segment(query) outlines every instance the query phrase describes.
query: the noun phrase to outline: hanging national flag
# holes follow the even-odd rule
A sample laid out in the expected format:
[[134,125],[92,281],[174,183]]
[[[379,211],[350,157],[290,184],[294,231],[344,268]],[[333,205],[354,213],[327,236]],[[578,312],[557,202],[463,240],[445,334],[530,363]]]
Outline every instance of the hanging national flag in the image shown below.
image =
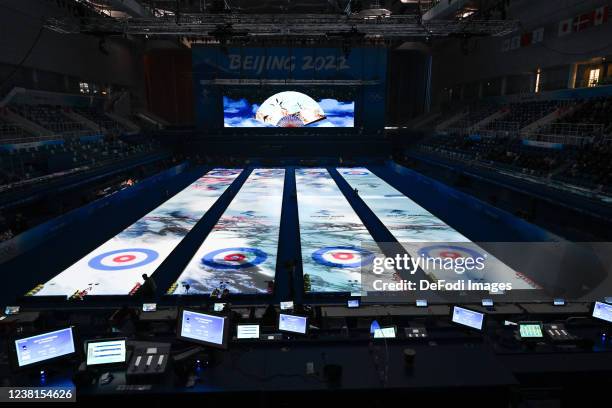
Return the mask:
[[502,45],[502,52],[506,52],[509,51],[510,47],[510,39],[508,38],[509,39],[504,39]]
[[544,37],[544,28],[539,28],[533,31],[532,40],[532,44],[535,44],[543,41]]
[[573,18],[569,18],[569,19],[562,20],[559,24],[559,28],[558,35],[560,36],[564,36],[570,34],[572,31]]
[[603,6],[596,9],[595,12],[594,18],[593,25],[597,26],[608,22],[608,6]]
[[582,31],[592,26],[593,24],[594,19],[595,15],[595,11],[590,12],[586,13],[580,15],[580,16],[575,17],[573,23],[575,33],[576,32]]
[[521,47],[524,47],[530,45],[532,42],[533,33],[531,32],[527,32],[529,33],[523,33],[521,36],[520,43]]
[[519,36],[515,36],[511,38],[510,45],[510,49],[512,50],[520,48],[521,42],[521,37]]

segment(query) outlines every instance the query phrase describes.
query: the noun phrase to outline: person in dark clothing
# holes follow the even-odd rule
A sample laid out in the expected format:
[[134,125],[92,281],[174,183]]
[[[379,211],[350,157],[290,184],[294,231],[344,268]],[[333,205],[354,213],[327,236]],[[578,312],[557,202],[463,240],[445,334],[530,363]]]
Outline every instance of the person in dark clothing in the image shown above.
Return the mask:
[[152,277],[150,277],[146,274],[143,274],[142,277],[144,281],[139,290],[139,295],[145,299],[154,299],[156,295],[157,289],[156,284]]

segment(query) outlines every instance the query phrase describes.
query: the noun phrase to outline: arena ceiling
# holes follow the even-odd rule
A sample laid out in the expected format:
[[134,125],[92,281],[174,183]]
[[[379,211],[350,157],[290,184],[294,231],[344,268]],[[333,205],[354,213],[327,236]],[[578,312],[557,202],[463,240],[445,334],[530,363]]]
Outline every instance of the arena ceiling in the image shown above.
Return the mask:
[[[375,42],[408,40],[419,38],[494,36],[504,35],[517,29],[519,23],[488,15],[484,17],[473,12],[466,16],[455,13],[449,18],[428,18],[426,14],[431,7],[438,5],[437,9],[446,4],[437,1],[411,0],[168,0],[77,0],[78,5],[92,11],[83,15],[49,19],[46,24],[47,28],[64,33],[81,33],[105,36],[114,35],[127,35],[160,38],[176,37],[223,43],[234,41],[249,42],[267,40],[290,41],[326,41],[333,37],[354,42]],[[471,0],[456,0],[453,5],[461,4],[473,8]],[[489,3],[496,6],[500,0],[479,0],[478,5]]]

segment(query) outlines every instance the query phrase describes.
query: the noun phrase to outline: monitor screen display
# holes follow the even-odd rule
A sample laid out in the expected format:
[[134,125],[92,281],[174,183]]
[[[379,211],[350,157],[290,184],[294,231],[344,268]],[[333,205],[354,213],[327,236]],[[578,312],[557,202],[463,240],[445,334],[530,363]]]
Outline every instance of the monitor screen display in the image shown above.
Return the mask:
[[260,335],[260,326],[257,324],[238,324],[237,327],[237,339],[259,339]]
[[86,342],[86,350],[87,358],[86,362],[88,366],[96,365],[113,364],[125,363],[126,359],[126,339],[111,339],[109,340],[94,340]]
[[293,315],[283,314],[279,314],[279,318],[278,329],[281,331],[292,332],[290,333],[306,334],[307,328],[307,317]]
[[428,304],[427,300],[421,299],[416,301],[416,306],[419,307],[427,307],[428,305]]
[[560,298],[557,298],[553,300],[553,305],[556,306],[564,306],[566,304],[565,300]]
[[15,347],[18,365],[22,367],[38,363],[75,353],[75,349],[73,331],[71,327],[17,340],[15,340]]
[[600,302],[595,302],[592,317],[603,320],[612,323],[612,305]]
[[142,311],[145,312],[151,312],[156,311],[156,307],[157,307],[156,303],[143,303],[142,307]]
[[493,307],[494,302],[493,301],[492,299],[482,299],[482,306],[485,307]]
[[359,308],[360,306],[360,301],[357,299],[347,300],[347,307],[350,308]]
[[20,306],[6,306],[5,311],[5,315],[13,315],[18,314],[20,310]]
[[333,96],[324,94],[316,95],[311,92],[310,95],[293,90],[286,90],[279,92],[249,92],[223,97],[224,127],[239,127],[243,128],[256,127],[271,127],[284,128],[307,127],[354,127],[354,116],[355,102],[351,100],[343,100]]
[[285,301],[280,303],[280,309],[283,310],[292,310],[294,307],[294,302],[292,301]]
[[459,324],[478,330],[482,330],[484,321],[484,314],[456,306],[455,305],[453,309],[452,322]]
[[183,310],[180,321],[179,336],[180,338],[215,347],[226,348],[227,346],[226,336],[227,332],[227,317],[223,316],[219,316],[187,310]]
[[519,324],[519,331],[520,337],[524,339],[537,338],[542,338],[543,336],[542,327],[541,323],[528,323],[524,322]]
[[226,304],[227,303],[214,303],[213,310],[216,312],[222,312],[225,310]]
[[374,338],[395,338],[396,336],[396,328],[394,327],[385,327],[377,329],[374,332]]

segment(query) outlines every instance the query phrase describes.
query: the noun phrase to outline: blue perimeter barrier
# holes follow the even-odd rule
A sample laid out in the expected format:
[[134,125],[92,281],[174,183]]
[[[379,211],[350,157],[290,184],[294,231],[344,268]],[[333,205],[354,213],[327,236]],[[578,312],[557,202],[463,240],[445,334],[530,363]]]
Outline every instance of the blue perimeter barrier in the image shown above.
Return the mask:
[[388,161],[386,168],[370,168],[378,175],[389,182],[402,192],[475,242],[537,242],[562,241],[560,237],[548,231],[478,199],[394,162]]
[[141,181],[130,188],[126,188],[108,196],[90,203],[82,207],[77,208],[63,215],[50,220],[24,232],[7,241],[0,243],[0,263],[3,263],[43,243],[47,240],[61,233],[63,228],[69,225],[89,219],[100,209],[111,205],[115,205],[124,200],[140,194],[142,190],[146,189],[162,181],[175,176],[183,172],[187,167],[189,163],[185,162],[171,168]]

